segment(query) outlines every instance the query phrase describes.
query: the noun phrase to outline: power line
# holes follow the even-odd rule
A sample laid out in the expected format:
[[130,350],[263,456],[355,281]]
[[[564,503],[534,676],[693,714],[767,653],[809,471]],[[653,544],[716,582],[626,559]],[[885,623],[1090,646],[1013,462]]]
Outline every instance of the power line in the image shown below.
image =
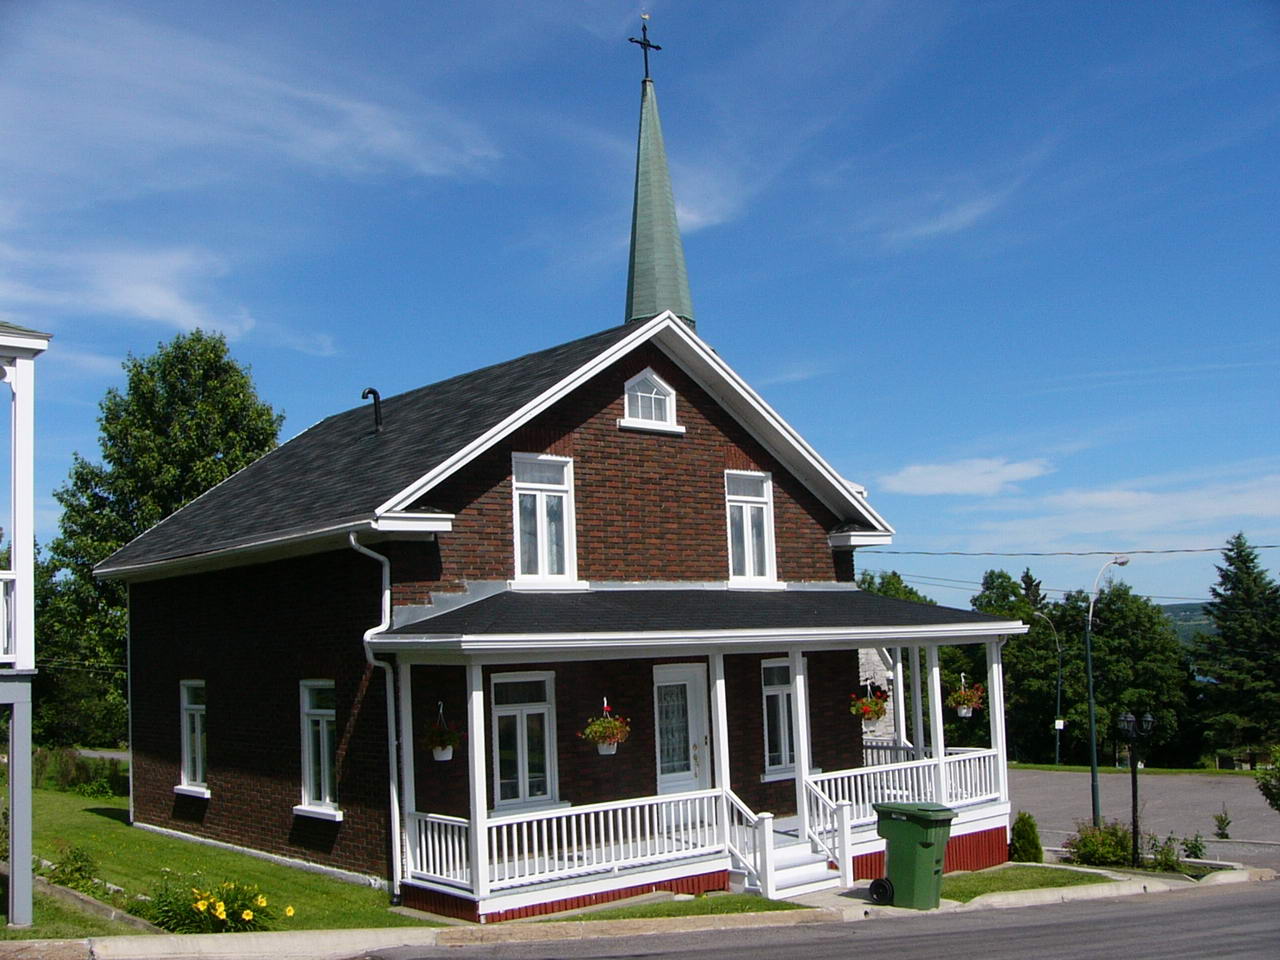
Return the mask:
[[[883,569],[864,568],[865,572],[883,574],[895,572],[906,581],[931,587],[967,591],[982,587],[981,581],[968,580],[907,573]],[[1207,604],[1213,601],[1207,598],[1164,595],[1136,594],[1147,599],[1202,603]],[[1078,591],[1083,588],[1064,589],[1040,586],[1043,592],[1064,595]]]
[[[860,553],[926,556],[1010,557],[1100,556],[1207,553],[1220,553],[1225,548],[1219,547],[1153,549],[1103,550],[1075,551],[1010,552],[918,551],[890,550],[870,548],[861,548]],[[1251,548],[1256,550],[1269,549],[1280,549],[1280,544],[1249,544]]]

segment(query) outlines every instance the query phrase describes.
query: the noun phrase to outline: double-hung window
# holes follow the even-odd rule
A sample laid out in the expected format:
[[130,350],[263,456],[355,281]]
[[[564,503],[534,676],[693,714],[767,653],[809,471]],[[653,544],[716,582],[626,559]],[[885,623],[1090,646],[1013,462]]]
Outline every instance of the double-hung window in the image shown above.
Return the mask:
[[620,428],[684,434],[686,428],[676,423],[676,395],[674,390],[651,369],[647,368],[625,383],[625,416],[617,422]]
[[795,762],[791,678],[789,662],[784,660],[767,660],[762,662],[762,680],[764,713],[765,767],[766,774],[793,771]]
[[180,682],[180,705],[182,728],[182,755],[181,778],[176,792],[208,798],[209,794],[206,779],[206,690],[204,680],[185,680]]
[[341,821],[342,815],[338,808],[336,758],[337,739],[336,730],[336,695],[334,682],[330,680],[303,680],[300,685],[302,756],[302,803],[293,809],[295,813]]
[[770,475],[766,473],[727,471],[725,475],[730,580],[766,582],[775,582],[772,488]]
[[572,460],[548,455],[528,454],[512,454],[512,461],[516,580],[566,582],[576,580],[576,571]]
[[554,801],[556,797],[554,674],[549,671],[495,675],[492,679],[492,710],[495,781],[495,807]]

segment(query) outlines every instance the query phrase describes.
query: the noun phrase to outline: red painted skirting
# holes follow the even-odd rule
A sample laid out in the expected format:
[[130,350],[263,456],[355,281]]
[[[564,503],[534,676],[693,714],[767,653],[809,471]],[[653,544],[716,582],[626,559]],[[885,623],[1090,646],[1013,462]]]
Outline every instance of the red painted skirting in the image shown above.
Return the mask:
[[[1008,849],[1005,828],[995,828],[950,838],[944,859],[944,872],[984,869],[1008,861]],[[885,876],[885,853],[880,852],[853,857],[854,876],[858,879],[872,879]]]
[[415,886],[408,882],[401,886],[404,906],[465,920],[488,923],[538,916],[610,902],[655,891],[665,891],[694,895],[728,888],[728,872],[723,870],[694,876],[640,884],[622,888],[544,902],[481,915],[478,904],[466,898]]

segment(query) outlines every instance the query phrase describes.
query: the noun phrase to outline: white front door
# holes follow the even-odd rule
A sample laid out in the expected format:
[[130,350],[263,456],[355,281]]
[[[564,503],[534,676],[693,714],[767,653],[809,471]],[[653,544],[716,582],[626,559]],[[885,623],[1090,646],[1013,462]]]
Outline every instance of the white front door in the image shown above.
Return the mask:
[[711,762],[707,718],[706,668],[702,663],[654,666],[654,697],[656,740],[657,786],[659,794],[701,790],[709,787]]

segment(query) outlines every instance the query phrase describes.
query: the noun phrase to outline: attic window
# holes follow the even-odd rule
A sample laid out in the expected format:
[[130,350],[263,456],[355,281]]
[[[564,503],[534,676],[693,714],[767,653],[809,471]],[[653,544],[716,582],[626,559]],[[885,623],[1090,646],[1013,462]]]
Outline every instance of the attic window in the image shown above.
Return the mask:
[[625,416],[617,422],[621,429],[640,430],[683,434],[686,428],[676,423],[676,393],[650,367],[628,380],[625,386]]

